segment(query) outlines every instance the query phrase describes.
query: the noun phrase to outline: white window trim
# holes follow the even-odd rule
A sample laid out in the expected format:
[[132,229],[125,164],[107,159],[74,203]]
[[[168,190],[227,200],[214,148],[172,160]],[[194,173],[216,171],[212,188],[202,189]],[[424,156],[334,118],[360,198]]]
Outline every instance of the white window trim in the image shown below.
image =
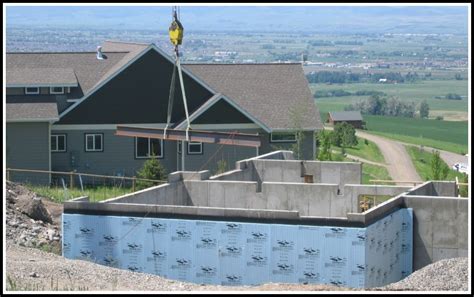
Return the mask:
[[[51,134],[51,137],[56,137],[56,149],[51,149],[51,152],[66,152],[67,150],[67,138],[66,134]],[[57,136],[64,136],[64,150],[60,150],[58,149],[59,145],[58,139],[59,137]],[[51,148],[51,145],[50,146]]]
[[[187,149],[188,156],[189,155],[202,155],[203,153],[203,143],[201,142],[188,142]],[[190,146],[193,145],[199,145],[200,147],[200,151],[198,152],[190,152]]]
[[[274,132],[270,134],[270,142],[275,143],[293,143],[297,142],[296,136],[296,132]],[[293,134],[294,136],[294,140],[275,140],[273,139],[273,135],[274,133],[277,134],[282,134],[280,133],[289,134]]]
[[[24,90],[25,94],[28,95],[36,95],[40,94],[40,89],[39,87],[25,87]],[[28,92],[28,89],[30,88],[35,88],[38,90],[35,92]]]
[[[104,151],[103,134],[97,133],[86,133],[85,136],[85,151],[88,152],[102,152]],[[93,136],[93,145],[94,149],[88,149],[87,144],[87,137],[89,136]],[[96,145],[95,140],[95,136],[98,135],[99,135],[101,140],[101,150],[95,149]]]
[[[51,87],[49,88],[50,94],[64,94],[65,92],[65,88],[63,87],[59,87],[55,86],[57,87]],[[56,92],[52,91],[55,89],[53,88],[60,88],[63,90],[60,92]]]
[[[138,159],[151,159],[152,157],[150,153],[151,151],[151,138],[146,138],[148,139],[148,151],[147,156],[139,156],[137,155],[138,151],[137,145],[138,143],[137,139],[139,138],[137,137],[135,137],[135,158]],[[163,158],[163,139],[159,139],[160,141],[161,150],[161,154],[156,156],[154,157],[158,159],[159,159]],[[145,138],[147,137],[139,137],[141,138]]]

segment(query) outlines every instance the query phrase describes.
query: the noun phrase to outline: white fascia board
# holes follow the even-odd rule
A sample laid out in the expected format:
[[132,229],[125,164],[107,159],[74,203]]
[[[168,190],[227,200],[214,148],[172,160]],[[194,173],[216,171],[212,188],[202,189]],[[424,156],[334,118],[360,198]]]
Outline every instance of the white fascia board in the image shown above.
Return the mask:
[[51,129],[55,131],[70,130],[116,130],[118,126],[139,127],[146,128],[157,128],[162,129],[166,127],[166,123],[149,123],[139,124],[133,123],[135,124],[74,124],[56,125],[52,125]]
[[145,49],[128,62],[119,69],[108,78],[103,81],[98,85],[96,86],[83,97],[78,101],[62,112],[59,116],[61,118],[67,114],[89,97],[106,84],[114,78],[129,66],[134,63],[134,62],[140,58],[152,48],[152,46],[147,46]]
[[238,124],[198,124],[192,125],[192,128],[198,130],[196,129],[211,130],[224,130],[245,129],[261,129],[261,127],[254,123],[242,123]]
[[314,128],[280,128],[274,128],[273,130],[272,128],[270,132],[289,132],[306,131],[317,131],[322,129]]
[[6,120],[7,123],[27,122],[48,122],[52,123],[57,121],[60,119],[58,118],[42,118],[38,119],[16,119]]
[[[191,122],[210,108],[221,99],[225,100],[228,103],[250,119],[260,128],[261,128],[267,132],[270,133],[271,130],[268,127],[244,110],[238,105],[230,99],[224,95],[219,96],[212,99],[214,101],[210,104],[208,104],[206,108],[201,109],[194,113],[190,116],[190,122]],[[185,126],[186,121],[182,122],[176,126],[176,129],[181,129],[185,127],[184,124]],[[221,128],[224,129],[226,128]]]
[[63,84],[6,84],[6,87],[9,88],[17,88],[36,87],[76,87],[79,85],[76,83],[71,84],[65,83]]

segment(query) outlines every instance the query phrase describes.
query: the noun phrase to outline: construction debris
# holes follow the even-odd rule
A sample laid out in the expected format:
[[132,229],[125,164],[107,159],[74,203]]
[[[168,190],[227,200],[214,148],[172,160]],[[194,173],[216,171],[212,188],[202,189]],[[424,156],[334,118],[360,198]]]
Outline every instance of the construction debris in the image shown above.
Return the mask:
[[[6,214],[6,240],[22,246],[31,247],[36,247],[55,252],[60,254],[61,248],[61,235],[58,219],[55,223],[50,212],[40,198],[33,192],[20,185],[7,181],[6,184],[6,199],[7,203]],[[63,208],[59,205],[54,205],[55,208]],[[49,201],[48,205],[54,204]]]

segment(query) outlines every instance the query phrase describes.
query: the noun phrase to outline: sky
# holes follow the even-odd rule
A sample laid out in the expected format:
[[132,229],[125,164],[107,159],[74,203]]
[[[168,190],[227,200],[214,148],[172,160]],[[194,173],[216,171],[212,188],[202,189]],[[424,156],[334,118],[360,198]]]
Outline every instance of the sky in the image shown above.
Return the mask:
[[[180,6],[180,19],[188,31],[245,31],[249,32],[266,31],[302,31],[310,33],[450,33],[467,34],[468,20],[468,6],[317,6],[184,6]],[[6,27],[46,28],[121,29],[167,30],[171,20],[171,6],[6,6]]]

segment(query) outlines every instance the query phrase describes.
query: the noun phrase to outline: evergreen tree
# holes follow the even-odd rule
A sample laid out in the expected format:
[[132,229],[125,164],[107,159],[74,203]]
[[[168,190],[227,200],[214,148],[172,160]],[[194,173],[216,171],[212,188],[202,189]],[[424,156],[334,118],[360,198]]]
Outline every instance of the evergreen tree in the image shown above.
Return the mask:
[[[137,177],[139,178],[157,180],[165,180],[167,177],[166,170],[159,161],[153,154],[150,159],[149,159],[144,163],[142,168],[137,172]],[[153,182],[149,181],[145,181],[137,180],[137,188],[141,189],[153,186]]]

